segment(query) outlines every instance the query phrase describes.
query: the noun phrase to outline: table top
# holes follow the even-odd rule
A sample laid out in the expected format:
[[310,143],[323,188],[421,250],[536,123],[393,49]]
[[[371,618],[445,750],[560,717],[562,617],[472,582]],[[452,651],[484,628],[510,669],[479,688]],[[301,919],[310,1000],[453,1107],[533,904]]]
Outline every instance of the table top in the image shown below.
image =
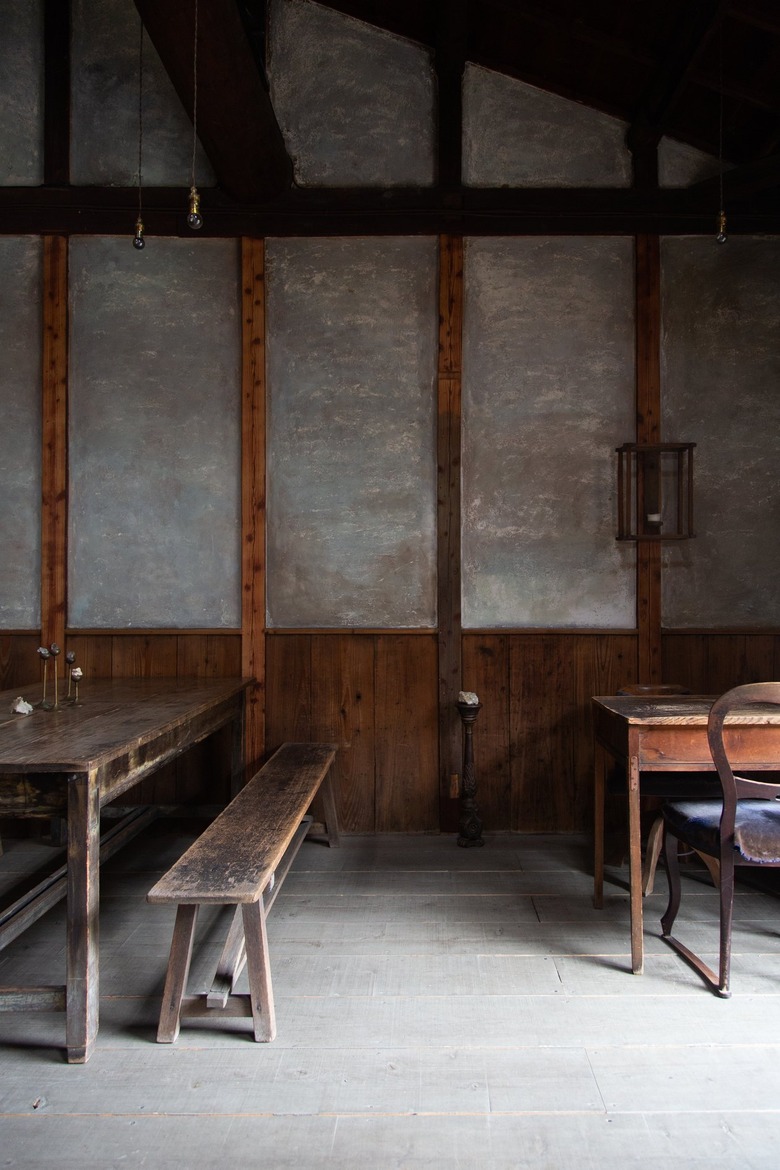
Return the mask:
[[[718,696],[671,696],[619,696],[594,696],[592,702],[610,714],[631,725],[648,726],[707,726],[711,705]],[[780,725],[780,710],[776,706],[755,704],[732,712],[726,717],[726,724],[763,725]]]
[[98,680],[85,678],[80,682],[79,705],[62,701],[54,711],[36,707],[30,715],[11,713],[11,705],[20,694],[33,704],[41,698],[41,683],[0,692],[0,771],[10,773],[33,771],[44,772],[85,772],[96,768],[130,746],[139,748],[162,734],[173,732],[224,703],[234,699],[252,683],[248,678],[199,679],[195,678],[149,678]]

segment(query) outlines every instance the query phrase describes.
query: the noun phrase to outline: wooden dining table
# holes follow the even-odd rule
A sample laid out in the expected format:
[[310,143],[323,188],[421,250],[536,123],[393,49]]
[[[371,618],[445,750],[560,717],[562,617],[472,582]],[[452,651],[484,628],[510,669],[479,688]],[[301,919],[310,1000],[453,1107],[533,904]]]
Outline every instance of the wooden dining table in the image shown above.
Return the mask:
[[[624,766],[629,837],[629,869],[631,960],[633,973],[642,974],[644,961],[640,808],[640,773],[668,773],[670,796],[674,789],[674,772],[715,772],[707,737],[708,716],[715,696],[680,696],[599,696],[592,699],[595,751],[594,802],[594,907],[603,907],[604,855],[604,818],[607,766],[610,757]],[[732,765],[744,771],[780,771],[780,715],[775,708],[752,707],[743,711],[737,710],[727,718],[724,742]]]
[[[149,810],[137,809],[101,839],[101,809],[165,764],[225,726],[231,725],[231,785],[236,791],[244,779],[243,727],[245,698],[251,679],[141,679],[83,680],[78,703],[61,700],[55,710],[36,706],[30,715],[10,711],[19,688],[0,692],[0,816],[53,816],[63,818],[67,831],[66,865],[13,905],[0,919],[0,946],[6,945],[59,898],[66,895],[66,984],[62,986],[0,987],[0,1010],[65,1010],[67,1061],[82,1064],[89,1058],[99,1027],[99,944],[98,935],[100,862],[136,831]],[[21,688],[34,704],[38,688]]]

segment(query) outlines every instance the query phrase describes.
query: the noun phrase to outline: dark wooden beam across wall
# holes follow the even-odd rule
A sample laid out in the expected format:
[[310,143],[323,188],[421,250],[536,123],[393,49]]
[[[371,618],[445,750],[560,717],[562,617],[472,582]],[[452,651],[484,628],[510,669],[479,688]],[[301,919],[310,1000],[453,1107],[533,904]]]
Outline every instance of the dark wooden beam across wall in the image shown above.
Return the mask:
[[[708,234],[712,227],[712,201],[707,192],[695,196],[685,189],[650,191],[616,188],[462,189],[461,208],[446,204],[442,192],[432,189],[365,189],[295,190],[267,205],[233,200],[219,190],[201,190],[205,219],[202,237],[439,234],[467,235],[568,234]],[[0,187],[0,234],[52,233],[125,235],[137,211],[137,188],[56,188]],[[144,206],[155,235],[192,237],[186,225],[186,188],[144,188]],[[730,234],[780,233],[780,207],[768,196],[731,207]]]
[[[255,60],[235,0],[200,0],[198,7],[197,76],[197,133],[223,189],[239,200],[266,200],[291,186],[292,167],[268,93]],[[187,113],[192,117],[194,94],[194,0],[169,0],[164,5],[157,0],[135,0],[137,10]]]

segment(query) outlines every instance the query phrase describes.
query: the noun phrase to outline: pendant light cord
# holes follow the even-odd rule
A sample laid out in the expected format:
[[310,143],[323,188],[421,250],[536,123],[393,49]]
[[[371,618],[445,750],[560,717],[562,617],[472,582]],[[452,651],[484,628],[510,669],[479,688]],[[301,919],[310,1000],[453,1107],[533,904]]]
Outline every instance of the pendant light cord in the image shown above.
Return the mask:
[[144,26],[142,18],[140,24],[139,47],[139,75],[138,98],[138,122],[139,132],[138,155],[138,219],[142,219],[142,169],[143,147],[143,91],[144,69]]
[[194,0],[194,22],[193,55],[193,135],[191,169],[191,186],[195,187],[196,148],[197,144],[197,116],[198,82],[197,68],[198,60],[198,0]]

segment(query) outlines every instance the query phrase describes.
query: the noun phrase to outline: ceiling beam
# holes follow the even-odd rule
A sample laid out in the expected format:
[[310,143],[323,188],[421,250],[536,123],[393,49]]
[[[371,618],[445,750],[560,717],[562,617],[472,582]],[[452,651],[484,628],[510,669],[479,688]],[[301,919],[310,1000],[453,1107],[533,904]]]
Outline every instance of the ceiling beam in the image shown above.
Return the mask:
[[644,94],[626,135],[627,147],[633,152],[657,143],[663,135],[668,116],[674,107],[697,60],[707,41],[719,23],[728,5],[729,0],[697,0],[686,5],[676,33]]
[[[292,165],[265,85],[253,56],[235,0],[198,0],[197,93],[197,133],[222,189],[241,201],[263,201],[284,192],[292,183]],[[145,27],[187,113],[192,115],[194,95],[194,22],[195,0],[134,0]]]
[[[447,201],[447,192],[434,189],[343,189],[294,190],[276,205],[238,204],[217,190],[201,191],[205,215],[202,237],[366,235],[445,234],[461,235],[620,234],[712,234],[713,203],[707,191],[692,194],[689,188],[648,192],[625,188],[533,189],[463,188],[460,208]],[[0,188],[0,234],[64,233],[126,236],[128,250],[133,236],[128,230],[137,208],[137,188],[19,188]],[[157,236],[193,238],[186,224],[186,191],[181,188],[144,188],[144,204],[147,248],[153,248]],[[780,234],[780,207],[773,205],[740,206],[730,218],[729,235],[756,233]]]

